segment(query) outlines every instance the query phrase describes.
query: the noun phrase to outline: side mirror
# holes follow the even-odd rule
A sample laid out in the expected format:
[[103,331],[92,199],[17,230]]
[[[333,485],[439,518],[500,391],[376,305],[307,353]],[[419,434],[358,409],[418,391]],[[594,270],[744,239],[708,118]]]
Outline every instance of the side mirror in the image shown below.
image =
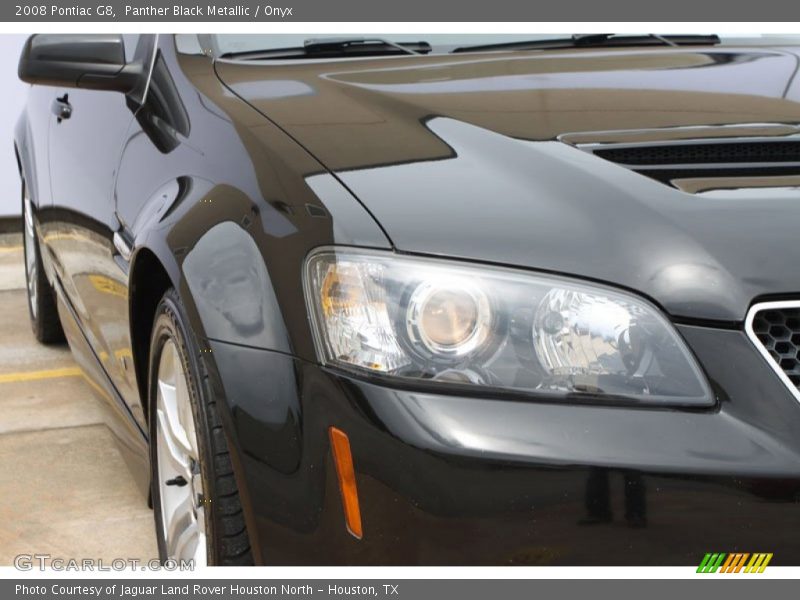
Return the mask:
[[126,64],[124,42],[121,35],[113,34],[36,34],[27,39],[21,54],[18,70],[19,79],[28,83],[53,86],[115,91],[125,93],[134,89],[143,75],[142,66],[138,64]]

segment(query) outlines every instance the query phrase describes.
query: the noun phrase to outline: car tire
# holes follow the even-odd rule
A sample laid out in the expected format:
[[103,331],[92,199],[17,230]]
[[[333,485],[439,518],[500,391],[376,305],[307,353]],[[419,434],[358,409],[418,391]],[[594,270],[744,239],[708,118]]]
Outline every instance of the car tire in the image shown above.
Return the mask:
[[165,293],[156,309],[150,347],[149,380],[151,488],[159,556],[161,560],[194,559],[196,565],[249,565],[254,563],[227,442],[219,417],[216,399],[212,391],[199,348],[189,326],[185,310],[176,291],[171,289]]
[[48,344],[61,343],[65,339],[56,304],[55,292],[47,279],[44,270],[38,238],[35,229],[32,206],[27,187],[23,181],[22,188],[22,210],[23,242],[26,283],[26,293],[32,330],[39,343]]

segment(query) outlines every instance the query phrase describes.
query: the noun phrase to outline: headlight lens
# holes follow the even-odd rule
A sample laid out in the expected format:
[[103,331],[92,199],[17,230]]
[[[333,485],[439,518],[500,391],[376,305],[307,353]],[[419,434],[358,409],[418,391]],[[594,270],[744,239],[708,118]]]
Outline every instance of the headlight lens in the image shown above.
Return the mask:
[[597,400],[620,399],[645,403],[704,406],[713,405],[713,396],[701,371],[679,335],[656,307],[630,294],[561,277],[533,274],[507,269],[480,267],[453,261],[407,257],[389,253],[349,250],[316,252],[307,262],[305,287],[318,350],[323,363],[438,385],[458,384],[530,393],[549,398]]
[[423,281],[415,288],[410,297],[405,312],[408,338],[435,357],[449,357],[453,359],[463,359],[484,345],[491,333],[491,310],[488,299],[481,289],[459,279],[448,279],[437,281]]

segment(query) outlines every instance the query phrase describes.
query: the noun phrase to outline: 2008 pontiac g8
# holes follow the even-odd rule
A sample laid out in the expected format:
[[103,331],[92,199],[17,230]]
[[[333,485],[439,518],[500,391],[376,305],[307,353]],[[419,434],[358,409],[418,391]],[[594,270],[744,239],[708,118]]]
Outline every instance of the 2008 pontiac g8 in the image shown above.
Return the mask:
[[774,552],[773,564],[800,564],[800,78],[800,47],[789,40],[647,35],[359,37],[47,34],[30,37],[20,58],[19,77],[33,84],[14,139],[23,186],[24,241],[31,322],[40,342],[66,340],[109,413],[109,424],[154,513],[160,557],[194,558],[197,564],[615,564],[696,565],[706,551]]

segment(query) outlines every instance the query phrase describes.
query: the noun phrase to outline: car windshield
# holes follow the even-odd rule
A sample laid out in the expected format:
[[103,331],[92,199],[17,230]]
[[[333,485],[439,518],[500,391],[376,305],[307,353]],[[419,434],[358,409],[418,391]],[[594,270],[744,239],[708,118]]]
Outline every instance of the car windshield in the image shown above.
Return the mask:
[[[549,40],[560,40],[572,38],[573,34],[426,34],[333,34],[329,35],[291,34],[217,34],[209,37],[213,40],[214,52],[217,56],[235,56],[281,49],[301,48],[312,38],[315,42],[353,38],[373,41],[380,40],[399,45],[424,42],[430,45],[430,53],[441,54],[472,46],[487,46],[520,42],[545,42]],[[769,45],[790,44],[800,44],[800,35],[756,34],[748,35],[720,35],[721,44]],[[652,34],[618,34],[621,36],[647,36]]]

